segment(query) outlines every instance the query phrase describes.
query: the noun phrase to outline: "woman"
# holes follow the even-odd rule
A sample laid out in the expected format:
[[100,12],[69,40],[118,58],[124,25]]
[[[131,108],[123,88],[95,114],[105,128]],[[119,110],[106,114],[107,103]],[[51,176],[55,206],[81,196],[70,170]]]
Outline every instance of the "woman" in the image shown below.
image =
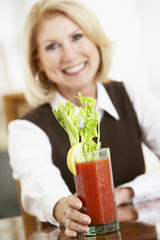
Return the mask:
[[[16,120],[9,125],[9,146],[10,162],[13,169],[13,178],[20,180],[22,191],[22,203],[25,210],[29,213],[37,217],[42,221],[47,221],[53,224],[63,223],[66,227],[65,234],[69,237],[75,237],[77,232],[87,232],[91,221],[90,217],[80,212],[82,205],[81,201],[76,197],[73,178],[66,165],[67,152],[70,147],[68,137],[56,120],[51,110],[53,108],[57,108],[58,102],[64,102],[66,98],[76,105],[77,112],[80,104],[78,99],[74,97],[79,91],[84,96],[97,97],[97,108],[101,121],[101,137],[102,147],[110,146],[111,151],[113,172],[115,185],[116,201],[117,205],[125,204],[133,200],[133,202],[149,200],[160,196],[154,193],[160,181],[159,173],[148,175],[144,174],[145,168],[141,145],[141,141],[145,142],[160,159],[160,136],[156,133],[160,131],[159,107],[155,111],[151,104],[158,107],[158,103],[147,94],[147,99],[143,90],[139,96],[136,89],[130,87],[126,84],[115,82],[102,83],[106,81],[111,61],[111,52],[112,44],[105,34],[97,19],[84,7],[74,0],[42,0],[34,5],[27,19],[23,39],[26,73],[26,95],[28,102],[36,108],[31,111],[20,120]],[[150,188],[147,184],[149,178]],[[146,186],[144,187],[144,178]]]

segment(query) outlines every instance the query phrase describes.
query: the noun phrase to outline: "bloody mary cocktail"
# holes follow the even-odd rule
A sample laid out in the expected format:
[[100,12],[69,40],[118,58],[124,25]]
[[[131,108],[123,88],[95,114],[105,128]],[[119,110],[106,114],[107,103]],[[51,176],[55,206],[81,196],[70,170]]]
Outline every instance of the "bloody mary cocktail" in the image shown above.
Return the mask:
[[[82,162],[76,163],[76,170],[77,176],[75,176],[75,182],[77,193],[78,198],[82,201],[83,205],[82,212],[90,216],[91,220],[91,224],[90,229],[88,235],[92,235],[101,234],[108,232],[114,231],[119,229],[119,226],[117,216],[115,200],[114,191],[112,172],[110,158],[109,149],[103,149],[90,153],[83,154],[86,161]],[[89,161],[87,161],[87,154],[89,157]]]

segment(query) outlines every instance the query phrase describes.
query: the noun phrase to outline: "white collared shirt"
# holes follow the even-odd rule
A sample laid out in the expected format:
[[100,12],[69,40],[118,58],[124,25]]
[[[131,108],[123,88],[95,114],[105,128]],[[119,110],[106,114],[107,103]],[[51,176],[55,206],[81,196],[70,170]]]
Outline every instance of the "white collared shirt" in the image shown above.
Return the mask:
[[[20,180],[22,191],[22,203],[25,210],[31,214],[37,216],[42,221],[47,221],[53,224],[59,225],[53,217],[53,209],[56,203],[62,198],[71,194],[67,186],[61,176],[59,169],[52,163],[52,151],[50,142],[47,135],[37,126],[31,122],[26,120],[15,120],[9,124],[9,149],[10,163],[13,170],[13,178]],[[144,88],[136,87],[127,83],[124,83],[127,92],[135,110],[142,133],[143,139],[146,145],[160,158],[160,104],[149,92],[144,90]],[[135,203],[140,201],[149,200],[160,197],[160,172],[149,174],[144,174],[138,177],[134,180],[124,185],[132,187],[135,193],[134,201]],[[118,121],[120,117],[104,87],[101,83],[97,83],[97,102],[96,109],[100,116],[101,120],[105,110],[107,112]],[[58,105],[58,101],[64,103],[65,99],[57,91],[53,101],[51,104],[51,108],[57,109]],[[76,111],[78,111],[78,107],[76,107]]]

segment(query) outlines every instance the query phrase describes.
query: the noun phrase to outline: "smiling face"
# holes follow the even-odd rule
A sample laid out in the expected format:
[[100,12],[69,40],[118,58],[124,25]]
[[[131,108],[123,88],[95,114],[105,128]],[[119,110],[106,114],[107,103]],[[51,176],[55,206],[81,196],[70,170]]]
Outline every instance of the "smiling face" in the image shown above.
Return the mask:
[[100,59],[99,52],[96,45],[92,41],[86,37],[84,32],[76,24],[63,14],[57,13],[46,19],[42,23],[37,37],[38,47],[38,53],[39,67],[40,71],[44,71],[49,79],[56,84],[59,91],[65,98],[67,93],[76,93],[79,91],[83,92],[87,92],[89,89],[93,89],[92,86],[95,85],[94,78],[97,71],[100,63]]

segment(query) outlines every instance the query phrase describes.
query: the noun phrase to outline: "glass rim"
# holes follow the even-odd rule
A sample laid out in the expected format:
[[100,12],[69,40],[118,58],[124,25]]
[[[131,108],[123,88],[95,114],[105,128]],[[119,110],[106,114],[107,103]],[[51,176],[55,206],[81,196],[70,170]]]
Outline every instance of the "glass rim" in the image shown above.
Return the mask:
[[99,152],[97,153],[107,150],[105,151],[110,151],[110,148],[108,147],[104,147],[106,148],[101,148],[98,150],[91,151],[85,152],[80,153],[83,154],[94,153]]

